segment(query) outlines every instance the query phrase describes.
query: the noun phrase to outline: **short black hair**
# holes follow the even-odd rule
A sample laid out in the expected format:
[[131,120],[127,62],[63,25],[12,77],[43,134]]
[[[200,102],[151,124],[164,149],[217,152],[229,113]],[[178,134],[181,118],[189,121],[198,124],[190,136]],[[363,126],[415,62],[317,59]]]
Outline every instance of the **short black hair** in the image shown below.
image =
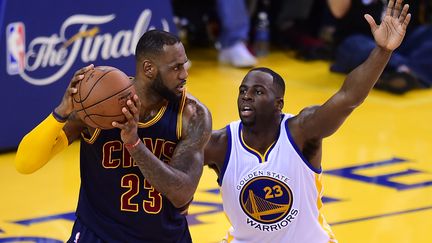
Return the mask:
[[282,92],[282,97],[284,96],[285,92],[285,82],[283,78],[277,73],[269,68],[263,67],[258,67],[250,70],[249,72],[255,71],[259,71],[270,74],[273,78],[273,84],[277,86],[277,90]]
[[163,47],[166,45],[173,45],[180,42],[180,39],[175,35],[171,33],[164,31],[154,29],[156,30],[151,30],[144,33],[139,40],[136,47],[135,56],[136,60],[139,60],[143,58],[151,58],[160,54],[163,53]]

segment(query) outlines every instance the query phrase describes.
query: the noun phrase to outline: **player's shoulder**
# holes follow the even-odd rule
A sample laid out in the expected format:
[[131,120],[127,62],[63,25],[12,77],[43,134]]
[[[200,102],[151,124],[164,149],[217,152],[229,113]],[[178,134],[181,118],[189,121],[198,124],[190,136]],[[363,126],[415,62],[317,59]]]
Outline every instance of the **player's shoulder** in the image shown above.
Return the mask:
[[310,106],[303,108],[297,116],[302,115],[307,116],[315,112],[320,106],[318,105],[313,105],[311,106]]
[[197,136],[203,137],[207,139],[210,137],[212,126],[212,120],[210,112],[207,107],[203,104],[196,98],[190,94],[186,94],[183,110],[182,119],[182,125],[185,132],[190,135],[194,134]]
[[191,94],[186,92],[186,96],[184,106],[184,111],[185,115],[190,116],[197,116],[203,118],[207,118],[211,120],[211,115],[209,110],[204,104]]
[[186,93],[185,105],[195,106],[201,108],[206,109],[208,110],[206,106],[197,98],[191,94],[190,93]]
[[289,129],[294,137],[297,132],[301,133],[301,131],[306,128],[305,127],[306,123],[313,117],[314,113],[318,110],[320,106],[318,105],[312,105],[314,106],[309,106],[304,108],[297,114],[291,117],[287,121],[287,122]]
[[300,122],[306,119],[315,113],[315,111],[321,106],[317,105],[312,105],[314,106],[309,106],[302,109],[298,114],[293,116],[290,120],[290,123]]

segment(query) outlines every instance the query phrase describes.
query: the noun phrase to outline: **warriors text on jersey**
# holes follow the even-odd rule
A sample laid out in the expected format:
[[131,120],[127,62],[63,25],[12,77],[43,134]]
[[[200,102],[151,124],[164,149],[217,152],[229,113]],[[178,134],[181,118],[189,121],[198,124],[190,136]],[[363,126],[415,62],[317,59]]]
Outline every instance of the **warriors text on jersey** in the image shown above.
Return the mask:
[[[191,239],[185,216],[181,214],[181,210],[176,208],[145,179],[121,141],[119,128],[109,130],[97,130],[90,139],[83,136],[81,143],[81,185],[77,213],[77,217],[100,238],[107,242],[191,242]],[[138,124],[138,135],[153,154],[164,162],[169,163],[181,135],[181,126],[182,112],[186,96],[184,92],[182,99],[177,102],[170,102],[163,106],[158,113],[151,121]]]
[[243,140],[242,133],[242,125],[240,121],[234,122],[227,126],[228,146],[226,157],[221,173],[220,179],[224,210],[232,225],[228,237],[228,242],[284,242],[307,243],[320,243],[337,242],[329,226],[320,211],[322,194],[321,171],[313,168],[303,156],[295,144],[290,134],[287,121],[292,115],[283,115],[278,138],[263,155],[247,145]]

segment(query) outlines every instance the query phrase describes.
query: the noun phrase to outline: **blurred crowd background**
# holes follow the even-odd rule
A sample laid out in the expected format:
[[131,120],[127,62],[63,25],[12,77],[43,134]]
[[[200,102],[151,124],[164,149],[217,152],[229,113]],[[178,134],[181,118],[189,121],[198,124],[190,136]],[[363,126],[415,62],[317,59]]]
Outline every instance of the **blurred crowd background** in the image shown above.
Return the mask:
[[[374,41],[368,24],[363,16],[367,13],[374,17],[378,25],[385,14],[386,0],[204,0],[172,0],[174,21],[177,26],[179,35],[187,48],[204,47],[213,47],[217,49],[219,62],[231,65],[237,68],[247,68],[259,65],[259,58],[266,55],[275,49],[293,53],[296,58],[308,61],[319,60],[327,60],[331,62],[330,70],[334,72],[348,73],[365,60],[374,46]],[[432,9],[432,1],[428,0],[404,1],[409,4],[412,17],[404,43],[393,55],[386,70],[381,77],[375,88],[395,94],[403,94],[410,90],[430,87],[432,83]]]

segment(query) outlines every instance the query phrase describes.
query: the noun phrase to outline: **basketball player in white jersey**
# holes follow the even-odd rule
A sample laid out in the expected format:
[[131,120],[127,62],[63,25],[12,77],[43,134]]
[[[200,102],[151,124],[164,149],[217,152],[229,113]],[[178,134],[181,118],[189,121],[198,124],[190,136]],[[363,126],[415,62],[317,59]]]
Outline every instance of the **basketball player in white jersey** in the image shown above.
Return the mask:
[[321,199],[322,195],[321,174],[322,140],[336,132],[351,112],[364,101],[386,65],[392,53],[401,43],[411,17],[408,13],[408,5],[402,6],[402,0],[390,0],[384,21],[378,26],[370,15],[364,16],[371,27],[376,43],[376,47],[366,61],[349,74],[338,92],[322,105],[304,108],[298,115],[282,114],[285,84],[281,76],[266,68],[252,69],[244,78],[239,88],[238,109],[241,120],[231,123],[223,129],[214,132],[206,148],[205,159],[207,164],[218,173],[218,181],[221,187],[224,210],[232,225],[226,240],[230,242],[267,242],[318,243],[337,242],[335,237],[320,211],[322,204]]

